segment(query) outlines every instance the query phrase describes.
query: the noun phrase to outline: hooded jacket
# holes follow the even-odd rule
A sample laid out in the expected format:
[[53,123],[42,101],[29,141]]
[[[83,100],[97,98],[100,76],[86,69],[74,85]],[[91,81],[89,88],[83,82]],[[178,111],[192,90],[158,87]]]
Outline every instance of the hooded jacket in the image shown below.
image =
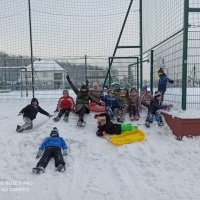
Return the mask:
[[[34,97],[31,101],[31,104],[30,104],[23,108],[23,109],[19,112],[23,114],[23,117],[26,117],[32,120],[34,120],[35,119],[38,112],[47,116],[49,116],[49,113],[42,109],[39,105],[39,103],[37,99],[35,98]],[[37,102],[37,106],[35,108],[33,102],[37,101],[35,102]]]
[[170,80],[164,72],[162,75],[161,74],[159,79],[158,86],[158,91],[165,92],[167,87],[167,82],[171,83],[172,84],[174,82],[171,78]]
[[66,143],[63,138],[58,136],[59,137],[48,137],[41,145],[39,149],[39,150],[43,150],[47,147],[51,146],[55,146],[59,147],[63,149],[67,149],[67,147]]
[[[90,113],[89,102],[90,100],[98,104],[100,104],[100,102],[96,99],[87,93],[89,92],[87,85],[86,87],[86,85],[82,85],[80,90],[78,90],[78,89],[70,80],[69,83],[74,92],[77,96],[76,100],[75,111],[76,114],[80,111],[83,106],[86,106],[87,110],[86,109],[86,113]],[[83,92],[81,91],[81,89],[85,89],[87,91]]]

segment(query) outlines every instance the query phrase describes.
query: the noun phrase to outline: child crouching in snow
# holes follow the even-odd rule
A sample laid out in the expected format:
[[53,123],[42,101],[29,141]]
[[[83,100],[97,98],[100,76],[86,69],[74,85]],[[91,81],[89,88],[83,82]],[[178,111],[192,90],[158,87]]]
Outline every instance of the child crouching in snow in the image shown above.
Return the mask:
[[111,135],[115,134],[119,135],[124,132],[133,130],[137,129],[137,127],[130,124],[119,124],[113,123],[110,119],[110,117],[108,113],[100,113],[102,114],[97,114],[93,117],[96,119],[97,119],[98,127],[98,129],[96,133],[97,136],[104,136],[106,134],[111,134]]
[[[52,156],[55,160],[55,166],[57,169],[57,171],[61,172],[65,171],[65,163],[63,157],[68,155],[67,147],[66,143],[62,137],[59,137],[59,133],[57,128],[55,127],[54,127],[50,134],[50,137],[49,137],[44,141],[40,147],[36,157],[37,159],[41,157],[41,158],[34,169],[33,167],[33,173],[37,173],[38,174],[42,172],[44,173],[45,171],[46,166],[47,166],[50,159]],[[63,150],[63,156],[61,152],[61,151],[61,147]],[[43,152],[44,150],[44,154]]]
[[150,105],[148,109],[148,113],[145,123],[146,127],[150,127],[150,123],[153,123],[153,117],[155,114],[155,119],[158,123],[159,126],[163,126],[164,125],[163,122],[162,118],[161,109],[166,110],[171,110],[169,109],[173,106],[171,104],[169,105],[163,105],[162,102],[162,94],[158,91],[156,91],[154,95],[154,98],[151,100]]
[[28,130],[33,128],[33,124],[32,122],[36,117],[37,113],[40,112],[40,113],[45,115],[49,117],[49,118],[53,116],[54,115],[51,115],[40,107],[39,104],[38,100],[35,98],[34,98],[31,100],[31,104],[28,105],[22,109],[18,115],[22,115],[23,113],[23,119],[25,123],[23,126],[17,125],[17,127],[16,131],[20,133],[21,132],[25,130]]

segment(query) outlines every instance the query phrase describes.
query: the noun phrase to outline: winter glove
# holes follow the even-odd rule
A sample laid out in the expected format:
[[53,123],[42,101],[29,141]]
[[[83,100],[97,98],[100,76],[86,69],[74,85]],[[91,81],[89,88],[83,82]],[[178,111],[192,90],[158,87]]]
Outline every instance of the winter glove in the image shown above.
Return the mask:
[[24,113],[19,113],[18,116],[22,115]]
[[89,84],[89,80],[86,80],[86,86],[90,85]]
[[68,156],[68,151],[69,150],[65,149],[63,151],[63,156]]
[[50,115],[48,117],[50,118],[54,115]]
[[66,78],[68,81],[69,82],[70,82],[70,78],[68,74],[66,77]]
[[173,84],[174,82],[175,81],[171,79],[167,80],[169,81],[169,83]]
[[37,160],[38,159],[42,156],[43,152],[42,150],[39,150],[36,156]]

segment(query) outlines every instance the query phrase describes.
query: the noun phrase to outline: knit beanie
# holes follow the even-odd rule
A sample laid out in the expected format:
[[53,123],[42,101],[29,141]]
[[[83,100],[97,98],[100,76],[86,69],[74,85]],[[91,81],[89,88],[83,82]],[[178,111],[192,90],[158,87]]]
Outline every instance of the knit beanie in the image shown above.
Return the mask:
[[93,88],[95,86],[99,87],[99,84],[96,82],[93,83]]
[[50,136],[53,137],[58,137],[59,136],[59,132],[57,128],[58,127],[54,127],[51,131]]
[[147,86],[143,86],[141,89],[141,91],[147,91]]
[[87,86],[83,84],[80,89],[80,90],[85,89],[88,93],[88,87]]
[[156,91],[154,95],[154,97],[158,97],[163,95],[158,91]]
[[164,74],[164,72],[163,68],[160,68],[157,73],[160,74]]

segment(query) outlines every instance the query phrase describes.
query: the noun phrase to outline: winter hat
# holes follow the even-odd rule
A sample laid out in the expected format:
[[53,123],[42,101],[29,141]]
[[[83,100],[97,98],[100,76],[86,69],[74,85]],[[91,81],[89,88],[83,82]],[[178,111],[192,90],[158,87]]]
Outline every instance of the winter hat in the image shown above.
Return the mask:
[[160,68],[157,73],[160,74],[164,74],[164,72],[163,68]]
[[99,87],[99,84],[96,82],[93,83],[93,88],[95,86]]
[[141,91],[147,91],[147,86],[143,86],[141,89]]
[[80,90],[84,90],[83,89],[87,91],[88,93],[88,87],[87,86],[83,84],[80,89]]
[[158,91],[156,91],[154,95],[154,97],[158,97],[163,95]]
[[57,128],[58,127],[54,127],[51,131],[50,136],[53,137],[58,137],[59,136],[59,132]]
[[131,92],[135,90],[137,93],[137,90],[134,86],[132,89],[131,87],[130,93],[133,93]]
[[33,104],[33,102],[37,102],[37,107],[39,104],[39,103],[37,99],[36,98],[32,98],[31,103],[32,106]]
[[115,90],[118,89],[120,89],[120,84],[117,82],[113,82],[111,85]]

